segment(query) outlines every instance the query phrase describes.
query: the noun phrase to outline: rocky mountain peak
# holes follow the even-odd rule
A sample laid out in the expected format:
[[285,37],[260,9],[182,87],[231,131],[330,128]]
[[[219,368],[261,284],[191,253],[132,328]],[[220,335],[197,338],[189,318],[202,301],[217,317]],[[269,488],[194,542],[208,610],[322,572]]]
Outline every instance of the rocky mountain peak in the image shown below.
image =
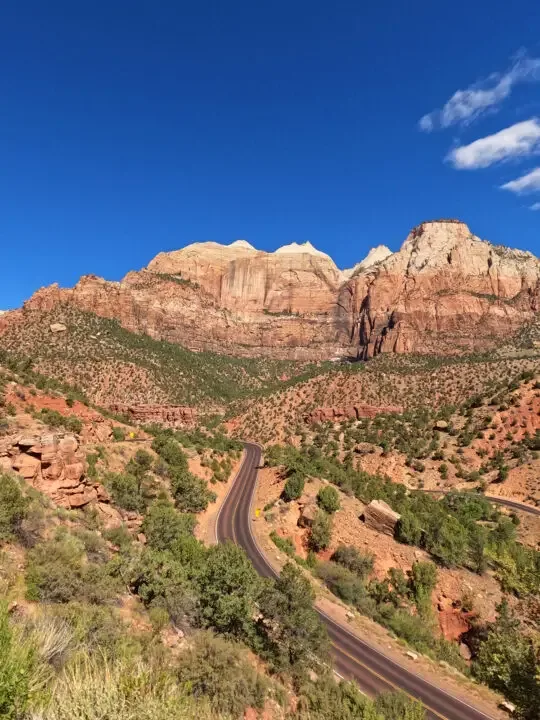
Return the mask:
[[367,255],[363,260],[356,264],[351,268],[343,271],[343,275],[345,278],[349,278],[353,276],[357,273],[366,270],[383,261],[394,253],[385,245],[378,245],[377,247],[371,248]]
[[238,239],[230,244],[228,247],[233,248],[240,249],[244,249],[253,251],[257,251],[249,242],[243,239]]
[[[242,238],[224,246],[215,242],[194,243],[180,250],[158,254],[143,272],[129,272],[120,284],[85,275],[72,290],[53,286],[37,291],[24,310],[48,311],[61,304],[70,304],[101,316],[117,318],[125,328],[188,346],[193,349],[278,358],[326,359],[347,355],[368,358],[382,352],[452,353],[490,348],[535,318],[540,310],[540,260],[527,252],[496,246],[473,235],[466,223],[455,220],[440,220],[421,223],[410,232],[399,252],[392,253],[384,244],[374,248],[352,270],[340,271],[331,258],[308,242],[287,244],[274,252],[259,251]],[[15,315],[10,313],[0,316],[0,335]]]
[[334,264],[332,258],[325,253],[317,249],[308,241],[300,244],[295,242],[279,247],[273,254],[277,255],[294,254],[306,254],[316,256],[323,257],[329,260]]

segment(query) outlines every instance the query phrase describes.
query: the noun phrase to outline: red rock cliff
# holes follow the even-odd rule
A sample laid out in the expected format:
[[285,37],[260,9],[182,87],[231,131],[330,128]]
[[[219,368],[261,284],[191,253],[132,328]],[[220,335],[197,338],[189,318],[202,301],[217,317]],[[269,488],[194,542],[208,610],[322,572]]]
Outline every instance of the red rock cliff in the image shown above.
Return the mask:
[[[474,236],[465,224],[455,221],[435,221],[419,225],[409,235],[399,252],[393,253],[382,247],[351,271],[340,271],[329,257],[308,244],[287,246],[273,253],[259,252],[242,240],[225,247],[214,243],[197,243],[178,251],[158,254],[145,270],[130,273],[120,282],[108,282],[94,276],[84,276],[73,289],[62,289],[54,285],[40,290],[26,303],[26,307],[48,309],[59,303],[69,303],[107,318],[117,318],[126,329],[177,343],[195,350],[208,350],[239,355],[318,360],[343,355],[368,358],[382,352],[450,353],[491,348],[504,340],[537,314],[540,300],[540,261],[530,253],[494,246]],[[0,329],[11,321],[9,312],[0,321]]]

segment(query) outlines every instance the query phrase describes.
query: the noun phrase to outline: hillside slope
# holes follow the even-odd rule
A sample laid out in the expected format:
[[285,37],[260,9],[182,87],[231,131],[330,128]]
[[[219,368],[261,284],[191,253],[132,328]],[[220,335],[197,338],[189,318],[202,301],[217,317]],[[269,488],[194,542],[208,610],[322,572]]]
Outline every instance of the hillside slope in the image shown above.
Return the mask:
[[201,407],[205,413],[221,411],[226,403],[247,393],[281,385],[281,378],[306,372],[317,372],[317,368],[294,362],[235,358],[206,352],[197,353],[171,343],[154,340],[146,335],[136,334],[121,327],[118,322],[77,308],[69,304],[59,304],[48,310],[27,310],[14,321],[9,323],[0,335],[0,349],[19,357],[29,358],[35,369],[47,375],[79,387],[96,403],[108,406],[115,404],[175,404]]

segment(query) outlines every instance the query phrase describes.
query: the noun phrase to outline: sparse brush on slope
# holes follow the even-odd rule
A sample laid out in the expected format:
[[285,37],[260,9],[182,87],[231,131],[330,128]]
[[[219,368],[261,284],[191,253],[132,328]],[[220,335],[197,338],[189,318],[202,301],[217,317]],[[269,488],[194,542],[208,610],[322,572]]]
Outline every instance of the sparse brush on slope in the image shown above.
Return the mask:
[[[65,305],[49,313],[35,311],[26,313],[24,324],[12,324],[0,337],[0,348],[33,359],[29,364],[55,379],[70,382],[80,387],[95,401],[105,404],[116,402],[142,403],[157,402],[193,405],[206,404],[206,411],[268,385],[277,386],[283,373],[289,376],[303,371],[307,363],[237,358],[206,352],[194,352],[172,343],[154,340],[148,336],[136,334],[122,328],[116,320],[109,320]],[[59,318],[67,328],[63,333],[53,334],[48,328]]]

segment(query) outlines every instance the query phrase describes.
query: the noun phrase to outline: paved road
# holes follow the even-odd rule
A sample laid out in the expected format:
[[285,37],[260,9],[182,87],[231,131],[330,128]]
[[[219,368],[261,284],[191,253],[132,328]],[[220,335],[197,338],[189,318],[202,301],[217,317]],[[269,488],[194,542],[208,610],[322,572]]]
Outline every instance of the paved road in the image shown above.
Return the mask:
[[[318,611],[327,628],[331,642],[335,668],[339,674],[347,678],[354,678],[366,694],[373,695],[382,691],[400,689],[423,702],[432,720],[484,720],[489,717],[406,669],[356,636],[322,612]],[[265,559],[254,538],[251,529],[251,506],[257,479],[257,470],[262,453],[257,445],[245,442],[245,457],[236,479],[229,492],[219,514],[216,525],[217,538],[221,542],[229,539],[243,547],[260,575],[267,577],[275,577],[275,572]]]

